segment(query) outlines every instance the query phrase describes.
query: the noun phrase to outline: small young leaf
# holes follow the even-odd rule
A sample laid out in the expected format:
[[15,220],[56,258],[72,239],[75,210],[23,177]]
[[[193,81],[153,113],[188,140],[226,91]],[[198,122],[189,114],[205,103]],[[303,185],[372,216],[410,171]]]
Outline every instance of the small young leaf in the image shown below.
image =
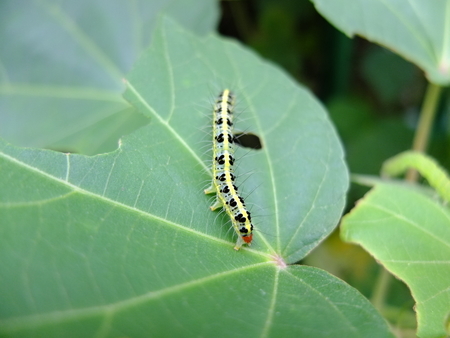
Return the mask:
[[450,311],[449,301],[450,295],[449,283],[450,279],[450,212],[448,208],[415,189],[395,184],[378,183],[352,211],[343,218],[341,229],[341,235],[344,240],[360,244],[393,274],[404,281],[410,288],[416,303],[418,322],[418,337],[440,337],[446,334],[445,321]]

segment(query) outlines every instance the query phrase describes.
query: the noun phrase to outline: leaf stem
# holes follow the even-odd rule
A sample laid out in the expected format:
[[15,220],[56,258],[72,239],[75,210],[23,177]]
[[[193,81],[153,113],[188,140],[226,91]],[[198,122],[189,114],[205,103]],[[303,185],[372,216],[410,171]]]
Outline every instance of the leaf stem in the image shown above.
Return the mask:
[[[429,142],[429,138],[436,113],[440,95],[442,87],[432,83],[429,83],[426,91],[424,100],[417,128],[413,142],[413,150],[421,152],[425,152]],[[415,182],[418,178],[418,174],[416,170],[409,170],[406,176],[406,180],[411,182]]]
[[384,303],[388,290],[389,285],[392,277],[390,273],[384,268],[380,267],[381,268],[376,281],[375,286],[372,297],[371,296],[371,301],[374,307],[381,313],[384,307]]

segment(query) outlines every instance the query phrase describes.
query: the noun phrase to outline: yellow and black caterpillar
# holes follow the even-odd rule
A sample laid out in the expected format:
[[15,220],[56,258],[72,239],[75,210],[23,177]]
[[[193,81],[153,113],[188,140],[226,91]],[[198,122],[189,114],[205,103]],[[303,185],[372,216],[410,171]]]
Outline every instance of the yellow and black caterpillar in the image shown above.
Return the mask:
[[236,178],[234,172],[234,150],[233,119],[234,97],[230,90],[226,89],[219,96],[214,106],[213,121],[213,163],[212,167],[213,175],[212,185],[204,191],[206,194],[217,193],[216,201],[211,207],[212,211],[222,206],[230,217],[233,227],[238,236],[234,249],[237,250],[245,243],[250,244],[252,240],[252,236],[253,226],[251,220],[251,216],[245,205],[244,200],[238,193],[238,189],[234,183]]

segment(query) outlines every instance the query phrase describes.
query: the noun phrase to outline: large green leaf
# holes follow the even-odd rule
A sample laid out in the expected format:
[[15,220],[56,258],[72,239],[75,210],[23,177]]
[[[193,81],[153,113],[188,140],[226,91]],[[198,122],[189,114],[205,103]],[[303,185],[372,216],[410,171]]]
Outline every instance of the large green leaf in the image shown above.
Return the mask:
[[[266,63],[234,42],[221,39],[213,35],[203,38],[192,36],[165,18],[153,39],[151,48],[144,54],[127,79],[126,100],[152,120],[150,124],[124,138],[116,151],[91,157],[40,150],[18,148],[2,143],[0,157],[0,203],[0,269],[2,273],[0,280],[0,335],[15,337],[31,336],[38,337],[175,337],[180,336],[261,337],[392,337],[385,322],[365,298],[354,289],[324,271],[311,267],[288,265],[301,259],[334,229],[342,211],[348,179],[340,143],[321,105],[280,70]],[[256,134],[262,139],[263,149],[249,153],[240,149],[237,153],[240,174],[252,172],[237,181],[252,208],[256,230],[253,245],[236,252],[233,248],[235,237],[225,216],[208,210],[211,199],[202,192],[211,178],[208,166],[210,135],[200,130],[211,125],[213,97],[226,85],[234,89],[238,99],[236,127]]]
[[345,240],[360,244],[393,274],[404,281],[410,288],[415,301],[418,320],[418,337],[443,337],[447,333],[450,310],[450,212],[447,207],[440,204],[438,200],[410,187],[394,184],[379,183],[360,201],[355,209],[343,218],[341,235]]
[[445,0],[432,1],[414,0],[343,0],[339,1],[321,0],[312,0],[320,13],[333,24],[349,36],[358,35],[387,47],[411,61],[423,69],[430,81],[444,86],[450,84],[450,2]]
[[35,0],[2,0],[0,4],[0,130],[0,136],[17,145],[49,148],[91,154],[110,151],[116,148],[118,138],[144,124],[148,121],[133,111],[121,95],[124,88],[122,79],[142,52],[148,45],[157,16],[162,12],[169,13],[186,27],[202,34],[213,30],[218,14],[217,5],[214,1],[184,0],[131,1],[119,0]]

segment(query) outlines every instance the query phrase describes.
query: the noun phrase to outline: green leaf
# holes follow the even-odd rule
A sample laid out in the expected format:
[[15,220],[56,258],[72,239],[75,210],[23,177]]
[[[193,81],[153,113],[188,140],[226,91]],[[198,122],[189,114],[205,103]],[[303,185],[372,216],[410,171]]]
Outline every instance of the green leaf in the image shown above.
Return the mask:
[[429,81],[443,86],[450,85],[450,3],[445,1],[399,0],[394,1],[374,0],[348,0],[340,1],[312,0],[320,13],[335,26],[349,36],[358,35],[387,47],[414,63],[425,71]]
[[[142,57],[127,78],[126,100],[151,119],[151,123],[124,138],[116,151],[92,157],[13,147],[4,143],[0,147],[0,191],[8,193],[1,195],[0,246],[0,295],[0,335],[11,337],[115,337],[119,336],[140,337],[156,336],[275,337],[303,336],[310,337],[392,337],[384,320],[359,292],[326,272],[311,267],[288,265],[301,259],[335,228],[342,211],[348,180],[341,144],[322,106],[306,91],[275,67],[261,60],[238,44],[212,35],[200,39],[165,18],[152,40],[152,46]],[[237,151],[240,189],[252,211],[256,229],[253,245],[236,252],[233,248],[235,239],[226,216],[209,210],[211,199],[202,192],[210,180],[210,137],[202,128],[210,128],[216,88],[232,87],[238,99],[236,128],[252,132],[260,137],[263,147],[259,152]]]
[[376,185],[352,211],[343,218],[341,229],[341,235],[344,240],[360,244],[393,274],[404,281],[409,287],[416,302],[416,309],[418,320],[418,337],[441,337],[449,333],[445,328],[450,312],[450,291],[449,287],[450,275],[450,211],[435,200],[418,190],[396,184],[381,183]]
[[51,148],[64,151],[81,152],[89,155],[115,150],[120,137],[145,124],[149,121],[135,112],[121,96],[124,86],[122,79],[148,44],[158,16],[161,12],[170,14],[186,27],[203,34],[212,30],[216,23],[218,15],[217,5],[214,1],[204,0],[119,1],[85,0],[72,1],[41,0],[37,1],[15,0],[2,0],[0,4],[0,104],[0,136],[16,145]]

